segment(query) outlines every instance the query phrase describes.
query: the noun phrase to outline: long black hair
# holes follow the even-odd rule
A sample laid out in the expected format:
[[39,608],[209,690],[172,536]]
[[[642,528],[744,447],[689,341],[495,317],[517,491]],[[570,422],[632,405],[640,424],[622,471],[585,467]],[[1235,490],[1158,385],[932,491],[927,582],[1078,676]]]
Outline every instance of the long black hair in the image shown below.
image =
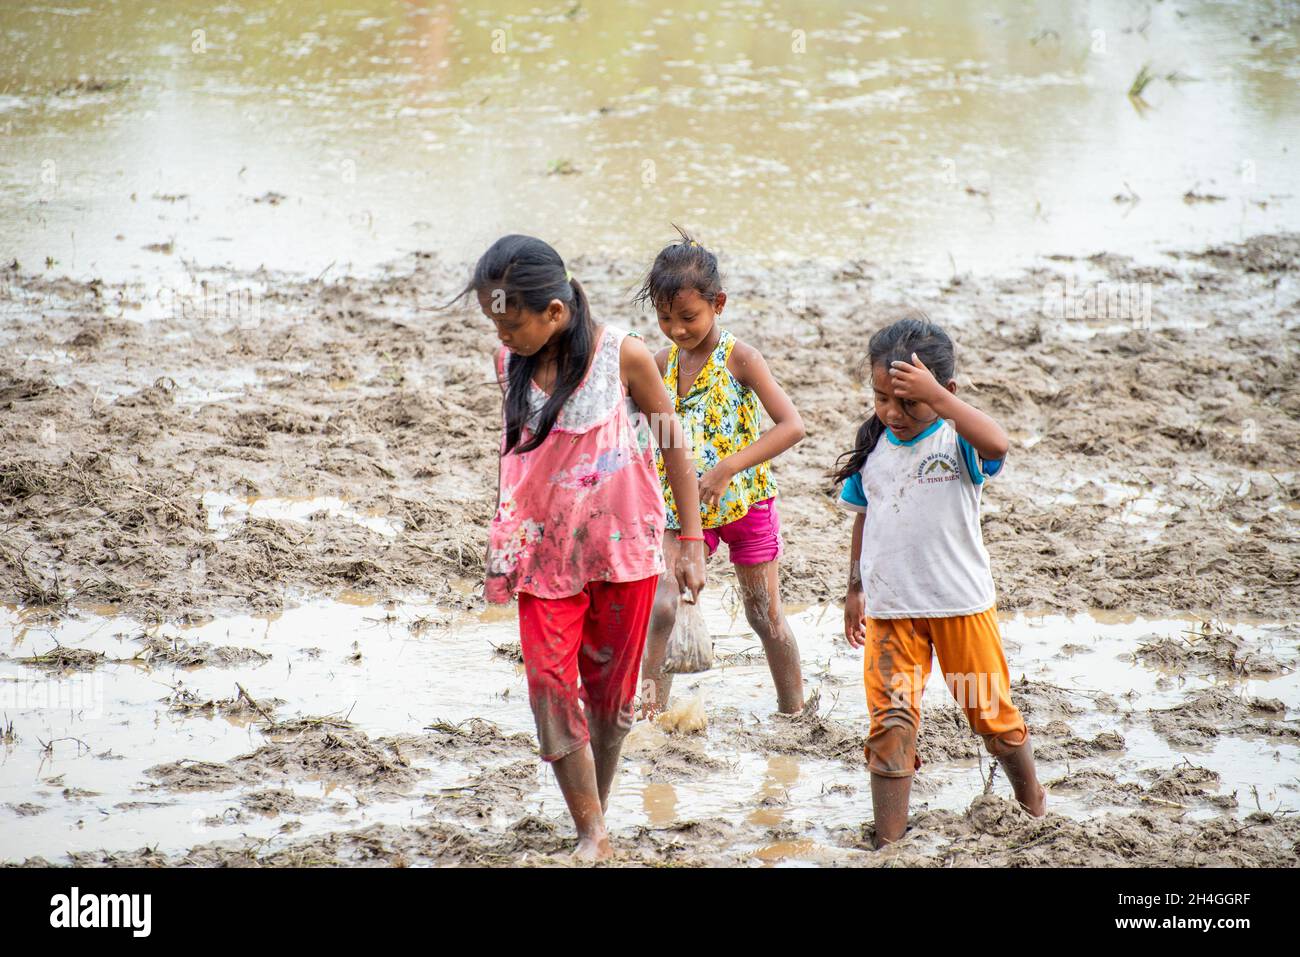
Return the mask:
[[554,299],[563,302],[570,311],[570,320],[556,342],[557,372],[552,392],[540,412],[536,429],[525,442],[519,441],[530,414],[529,393],[538,357],[513,354],[508,357],[505,405],[506,431],[505,451],[528,452],[538,447],[548,436],[563,406],[584,379],[594,346],[595,329],[586,294],[578,280],[570,277],[561,256],[548,243],[530,236],[512,234],[499,238],[478,260],[471,279],[454,301],[486,290],[501,297],[493,300],[506,310],[523,309],[542,313]]
[[[867,371],[868,378],[876,366],[882,365],[887,369],[897,360],[910,362],[913,352],[942,385],[953,379],[955,367],[955,352],[953,342],[944,330],[919,311],[915,315],[901,319],[878,331],[869,339]],[[885,430],[885,426],[874,412],[859,427],[852,448],[839,456],[831,476],[837,484],[858,473]]]
[[681,241],[670,243],[661,250],[633,300],[635,304],[648,304],[656,308],[669,309],[678,294],[685,289],[695,289],[708,303],[713,304],[723,287],[716,255],[701,244],[690,234],[679,226],[672,224]]

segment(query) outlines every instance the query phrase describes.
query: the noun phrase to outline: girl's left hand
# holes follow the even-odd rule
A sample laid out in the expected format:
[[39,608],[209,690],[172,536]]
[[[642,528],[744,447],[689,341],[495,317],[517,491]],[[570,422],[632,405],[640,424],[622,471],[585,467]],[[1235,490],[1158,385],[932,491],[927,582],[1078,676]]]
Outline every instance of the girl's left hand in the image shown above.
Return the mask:
[[949,393],[921,361],[914,352],[909,363],[899,360],[893,362],[889,371],[894,394],[898,398],[930,404],[936,399],[941,399]]
[[716,507],[720,505],[721,498],[725,493],[736,473],[729,468],[724,460],[704,474],[699,481],[699,495],[701,505]]

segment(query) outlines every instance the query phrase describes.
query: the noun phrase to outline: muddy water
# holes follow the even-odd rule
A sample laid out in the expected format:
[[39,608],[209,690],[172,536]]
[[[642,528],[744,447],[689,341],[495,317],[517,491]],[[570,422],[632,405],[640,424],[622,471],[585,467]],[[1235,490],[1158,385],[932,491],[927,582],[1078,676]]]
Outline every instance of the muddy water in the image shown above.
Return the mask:
[[202,495],[202,502],[207,512],[209,529],[217,533],[217,538],[226,535],[249,517],[267,518],[278,521],[309,521],[315,516],[344,519],[388,537],[400,533],[401,523],[376,514],[358,512],[349,506],[345,499],[335,496],[301,497],[237,496],[210,490]]
[[[1300,226],[1300,73],[1293,6],[1255,3],[1065,4],[939,2],[872,6],[743,0],[668,8],[649,1],[543,6],[512,0],[483,13],[436,2],[357,0],[303,6],[70,0],[61,4],[6,3],[0,11],[0,258],[79,276],[185,283],[193,264],[319,272],[365,269],[418,248],[467,259],[504,230],[536,231],[571,253],[595,251],[647,260],[673,219],[693,225],[729,253],[758,261],[828,256],[908,260],[936,274],[1023,261],[1048,252],[1137,254]],[[1154,77],[1138,100],[1126,95],[1144,64]]]
[[[308,775],[277,786],[308,801],[303,810],[251,813],[242,805],[253,786],[186,792],[162,787],[146,771],[157,765],[189,758],[220,764],[261,747],[267,738],[253,721],[179,708],[178,702],[231,699],[239,686],[278,716],[344,716],[371,737],[417,731],[435,722],[486,718],[507,733],[533,730],[521,668],[494,649],[516,638],[510,613],[454,613],[413,603],[384,606],[363,594],[345,593],[332,600],[307,601],[276,616],[235,616],[187,625],[148,625],[98,607],[52,625],[31,608],[0,610],[0,711],[17,736],[0,746],[0,860],[41,855],[54,862],[68,852],[155,846],[167,853],[221,838],[303,836],[382,822],[401,825],[429,814],[430,797],[459,793],[481,764],[472,754],[412,761],[420,777],[414,787],[380,795]],[[708,774],[664,779],[652,758],[668,739],[656,728],[636,726],[611,803],[610,824],[616,831],[721,817],[745,829],[742,850],[759,864],[831,863],[846,853],[827,836],[838,827],[856,828],[871,816],[864,772],[855,762],[763,751],[735,732],[737,727],[779,733],[766,667],[728,592],[707,594],[706,615],[717,642],[719,665],[703,675],[678,678],[678,697],[702,695],[712,727],[683,743],[718,763]],[[1300,708],[1300,680],[1288,670],[1272,678],[1235,679],[1133,661],[1132,650],[1150,635],[1179,638],[1198,623],[1112,616],[1016,616],[1005,619],[1005,638],[1013,676],[1054,686],[1076,706],[1069,731],[1082,739],[1113,731],[1125,740],[1122,750],[1082,758],[1041,761],[1043,781],[1092,768],[1115,776],[1114,790],[1186,761],[1221,774],[1218,794],[1238,793],[1237,808],[1187,807],[1192,816],[1300,809],[1295,769],[1300,763],[1296,738],[1222,734],[1205,747],[1174,747],[1143,720],[1148,710],[1171,707],[1212,685]],[[866,733],[860,656],[836,639],[841,612],[832,606],[813,606],[792,615],[810,688],[820,692],[822,715]],[[913,803],[919,808],[963,810],[982,789],[987,760],[932,761],[917,778]],[[531,812],[568,827],[554,779],[538,765],[513,802],[498,801],[477,824],[497,830]],[[146,633],[181,645],[250,648],[270,658],[235,665],[161,666],[140,660]],[[1249,648],[1294,660],[1296,634],[1266,621],[1232,626]],[[1121,806],[1117,792],[1065,790],[1051,792],[1053,810],[1081,819]],[[47,653],[57,644],[106,655],[93,670],[52,672],[12,660]],[[924,699],[928,715],[948,706],[946,687],[933,679]],[[1117,710],[1097,706],[1106,694],[1122,703]]]

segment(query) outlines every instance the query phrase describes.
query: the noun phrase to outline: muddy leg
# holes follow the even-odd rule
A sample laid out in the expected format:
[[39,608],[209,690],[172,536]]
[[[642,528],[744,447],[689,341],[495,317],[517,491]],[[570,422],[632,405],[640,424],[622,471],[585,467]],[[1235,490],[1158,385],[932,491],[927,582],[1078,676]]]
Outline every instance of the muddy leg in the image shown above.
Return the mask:
[[590,861],[604,860],[612,855],[612,849],[606,827],[600,798],[597,788],[595,764],[592,749],[589,744],[551,763],[560,788],[577,829],[579,842],[572,856],[581,860]]
[[673,573],[679,548],[675,531],[666,531],[663,543],[665,561],[668,570],[660,577],[649,624],[641,673],[642,716],[648,718],[667,707],[671,690],[673,675],[662,672],[668,641],[675,625],[679,600],[676,578]]
[[803,687],[798,647],[784,614],[779,593],[779,562],[774,560],[753,566],[735,565],[747,621],[762,643],[777,692],[778,708],[782,713],[791,714],[799,712],[803,706]]
[[609,794],[619,766],[622,745],[629,729],[619,721],[608,721],[598,720],[593,717],[589,721],[596,784],[602,812],[607,811]]
[[907,828],[908,811],[912,776],[891,777],[871,772],[870,776],[875,828],[875,845],[877,849],[900,840]]
[[1005,754],[999,756],[999,760],[1003,767],[1018,802],[1034,817],[1043,817],[1046,812],[1046,792],[1037,780],[1031,740],[1027,737],[1024,744]]

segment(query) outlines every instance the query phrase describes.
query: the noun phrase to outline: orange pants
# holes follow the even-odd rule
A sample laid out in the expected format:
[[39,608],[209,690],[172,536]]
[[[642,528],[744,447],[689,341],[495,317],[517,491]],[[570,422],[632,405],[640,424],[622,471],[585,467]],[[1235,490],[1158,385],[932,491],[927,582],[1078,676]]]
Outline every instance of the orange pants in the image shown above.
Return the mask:
[[1029,735],[1023,717],[1010,700],[1008,667],[1001,643],[996,607],[978,614],[946,618],[908,619],[866,619],[867,651],[864,661],[864,679],[870,713],[870,730],[865,749],[870,772],[888,777],[908,777],[922,765],[915,748],[920,724],[920,702],[935,654],[947,684],[964,711],[974,731],[982,736],[990,754],[1002,756],[1026,743]]

